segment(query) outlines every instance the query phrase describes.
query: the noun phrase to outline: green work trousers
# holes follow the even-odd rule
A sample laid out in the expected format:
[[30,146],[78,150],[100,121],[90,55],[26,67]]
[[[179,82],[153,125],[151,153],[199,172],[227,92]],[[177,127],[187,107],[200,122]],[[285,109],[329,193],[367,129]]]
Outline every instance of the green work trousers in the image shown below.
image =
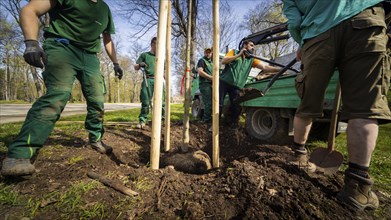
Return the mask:
[[87,114],[85,122],[85,126],[89,133],[89,141],[96,142],[100,140],[104,132],[103,124],[104,106],[104,97],[106,90],[103,76],[100,71],[100,64],[98,59],[96,53],[90,53],[79,49],[71,45],[58,42],[53,38],[46,39],[43,47],[48,57],[48,62],[42,75],[47,91],[44,95],[37,100],[29,111],[19,134],[15,141],[11,143],[8,149],[8,157],[15,158],[31,158],[39,148],[41,148],[54,128],[55,123],[59,118],[61,113],[70,97],[75,77],[79,80],[81,85],[83,94],[87,102]]
[[212,120],[212,116],[211,118],[212,112],[212,84],[210,83],[200,83],[199,87],[202,98],[202,100],[204,104],[204,112],[203,116],[202,121],[206,123],[210,123]]
[[[142,83],[140,95],[141,105],[141,110],[139,116],[139,122],[142,123],[146,123],[149,112],[149,107],[150,107],[154,91],[154,78],[147,78],[145,82],[145,79]],[[163,95],[162,100],[163,98],[162,107],[162,116],[164,120],[165,114],[165,88],[163,85]],[[148,86],[145,85],[149,84],[148,85]]]

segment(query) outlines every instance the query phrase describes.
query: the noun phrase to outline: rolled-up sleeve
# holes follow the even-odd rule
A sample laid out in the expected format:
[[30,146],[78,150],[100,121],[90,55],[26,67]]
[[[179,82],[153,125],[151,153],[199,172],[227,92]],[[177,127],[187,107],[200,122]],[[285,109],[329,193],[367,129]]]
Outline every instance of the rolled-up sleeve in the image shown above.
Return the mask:
[[295,0],[283,0],[283,12],[285,16],[288,20],[288,29],[292,37],[295,41],[301,45],[302,41],[301,33],[300,31],[301,21],[302,23],[301,16],[302,17],[300,12],[296,6]]

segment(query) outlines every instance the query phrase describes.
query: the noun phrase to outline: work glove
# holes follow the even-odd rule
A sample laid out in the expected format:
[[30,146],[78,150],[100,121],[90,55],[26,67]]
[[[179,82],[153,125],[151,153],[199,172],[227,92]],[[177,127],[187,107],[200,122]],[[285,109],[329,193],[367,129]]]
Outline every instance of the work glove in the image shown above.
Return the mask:
[[23,56],[26,62],[31,65],[35,67],[37,67],[43,69],[44,65],[48,64],[47,63],[47,59],[46,55],[43,50],[39,45],[38,41],[34,40],[25,40],[25,44],[26,48]]
[[145,62],[141,62],[140,64],[139,62],[139,67],[143,67],[142,68],[148,67],[147,66]]
[[117,79],[120,79],[121,80],[123,76],[123,71],[119,64],[118,63],[114,63],[114,66],[115,76],[119,78]]
[[252,51],[251,51],[247,49],[245,50],[243,51],[245,52],[243,52],[246,58],[247,57],[251,57],[252,55]]

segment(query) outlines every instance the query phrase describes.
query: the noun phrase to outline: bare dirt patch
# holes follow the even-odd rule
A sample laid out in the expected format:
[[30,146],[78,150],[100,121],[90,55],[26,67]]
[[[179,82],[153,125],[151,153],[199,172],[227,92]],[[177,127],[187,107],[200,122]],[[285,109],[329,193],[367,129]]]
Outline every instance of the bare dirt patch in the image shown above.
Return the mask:
[[[204,174],[188,174],[166,167],[159,170],[152,170],[148,167],[151,129],[139,130],[124,126],[108,126],[103,141],[114,148],[113,154],[108,156],[100,154],[86,146],[86,135],[82,129],[71,136],[66,137],[60,130],[56,130],[34,162],[38,172],[29,179],[21,180],[0,179],[4,184],[12,186],[14,191],[26,197],[34,199],[36,206],[33,219],[153,219],[323,219],[378,219],[373,212],[358,212],[338,202],[335,197],[343,183],[343,173],[339,172],[332,176],[325,176],[320,173],[308,174],[290,165],[286,161],[292,154],[287,146],[265,145],[247,135],[242,128],[235,129],[221,128],[220,135],[220,169],[214,169]],[[190,145],[193,150],[202,150],[212,157],[212,146],[211,133],[207,131],[206,125],[194,122],[190,126]],[[91,179],[87,175],[91,171],[118,182],[138,192],[140,196],[132,197],[124,195]],[[55,194],[66,194],[77,183],[94,183],[94,187],[82,193],[74,211],[67,210],[70,206]],[[173,151],[177,151],[181,145],[182,131],[180,124],[172,123],[171,139]],[[0,216],[23,216],[14,213],[25,213],[19,205],[0,205]],[[379,196],[382,210],[386,210],[382,218],[391,220],[391,199],[375,190]],[[104,213],[99,216],[88,215],[84,210],[91,210],[91,207],[101,207],[95,212]],[[162,157],[168,154],[162,152]]]

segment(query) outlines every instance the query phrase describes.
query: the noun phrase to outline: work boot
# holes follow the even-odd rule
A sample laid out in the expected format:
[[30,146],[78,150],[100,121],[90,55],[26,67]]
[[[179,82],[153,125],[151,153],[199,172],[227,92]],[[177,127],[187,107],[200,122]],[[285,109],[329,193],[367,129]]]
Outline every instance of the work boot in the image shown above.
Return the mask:
[[11,158],[7,157],[3,160],[1,174],[4,176],[21,176],[30,175],[34,173],[35,169],[34,165],[31,164],[30,159],[23,159]]
[[146,125],[145,124],[144,122],[141,122],[135,126],[137,127],[135,128],[140,129],[144,129]]
[[378,198],[375,193],[371,191],[371,187],[373,184],[373,180],[369,178],[366,178],[350,172],[348,168],[345,172],[345,177],[344,182],[345,184],[342,190],[338,193],[337,198],[341,201],[351,206],[360,210],[368,209],[372,209],[374,210],[378,208],[379,202]]
[[97,141],[99,142],[90,142],[90,144],[92,148],[93,149],[97,151],[102,154],[110,154],[112,151],[113,150],[112,147],[108,146],[101,141]]
[[309,162],[309,158],[307,149],[305,148],[300,148],[292,147],[292,148],[294,155],[288,160],[289,164],[296,166],[301,170],[302,170],[309,173],[314,173],[316,170],[316,165],[313,163]]

